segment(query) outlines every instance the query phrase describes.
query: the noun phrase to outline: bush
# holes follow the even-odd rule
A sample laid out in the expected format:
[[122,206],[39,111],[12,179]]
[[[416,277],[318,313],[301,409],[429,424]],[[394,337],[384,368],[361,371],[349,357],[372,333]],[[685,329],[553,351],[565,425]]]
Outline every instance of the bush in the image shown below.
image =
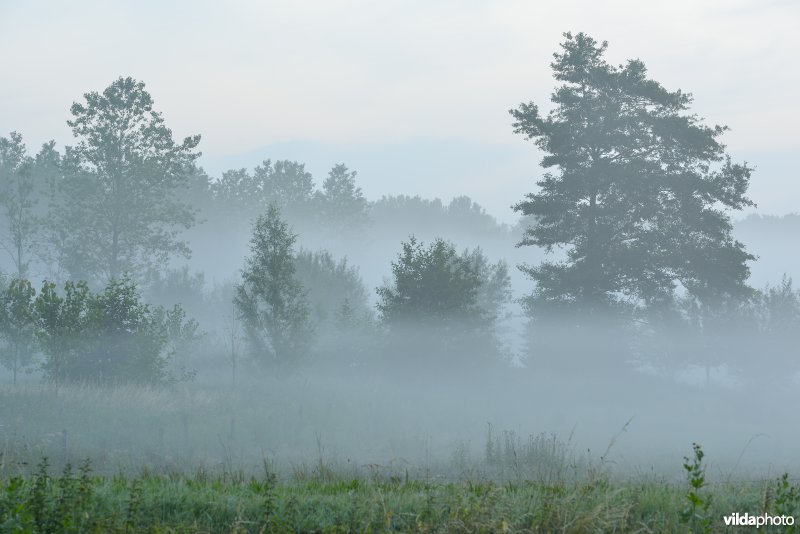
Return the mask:
[[[53,283],[45,282],[35,304],[38,340],[45,357],[42,367],[46,377],[56,382],[71,381],[109,383],[127,383],[155,384],[175,380],[167,364],[181,344],[197,337],[196,323],[192,320],[187,321],[179,305],[166,312],[162,307],[152,308],[142,300],[135,283],[129,278],[125,277],[120,280],[112,280],[101,293],[92,293],[86,284],[67,282],[62,296],[57,293]],[[192,376],[183,370],[180,379]]]

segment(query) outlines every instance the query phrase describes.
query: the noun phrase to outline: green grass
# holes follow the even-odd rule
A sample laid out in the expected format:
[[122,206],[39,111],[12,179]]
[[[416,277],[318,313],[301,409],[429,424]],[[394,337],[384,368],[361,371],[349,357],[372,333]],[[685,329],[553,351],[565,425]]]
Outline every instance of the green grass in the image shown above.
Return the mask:
[[[210,476],[206,473],[104,477],[92,476],[85,467],[77,472],[67,467],[59,474],[51,475],[43,462],[33,474],[0,479],[0,532],[463,532],[701,532],[707,530],[689,526],[681,517],[687,502],[688,487],[652,481],[610,483],[607,479],[550,485],[529,482],[498,484],[490,481],[441,482],[413,480],[374,480],[341,478],[332,473],[325,477],[306,480],[280,480],[268,471],[257,477],[247,477],[240,473]],[[723,524],[721,516],[737,511],[777,513],[775,500],[769,497],[787,481],[707,486],[709,500],[710,532],[737,532]],[[796,498],[790,504],[792,513],[797,513]]]
[[[772,470],[766,480],[733,476],[735,470],[720,469],[715,453],[692,449],[689,442],[670,458],[666,470],[653,470],[649,476],[613,456],[616,437],[599,457],[554,434],[526,435],[482,423],[492,419],[490,396],[475,386],[466,390],[416,389],[414,397],[390,382],[321,380],[301,376],[285,378],[259,378],[241,388],[195,385],[173,389],[24,386],[0,387],[0,534],[7,532],[378,532],[752,532],[723,525],[723,516],[736,512],[800,515],[800,493],[795,480]],[[458,433],[478,424],[470,442]],[[547,413],[522,406],[525,413]]]

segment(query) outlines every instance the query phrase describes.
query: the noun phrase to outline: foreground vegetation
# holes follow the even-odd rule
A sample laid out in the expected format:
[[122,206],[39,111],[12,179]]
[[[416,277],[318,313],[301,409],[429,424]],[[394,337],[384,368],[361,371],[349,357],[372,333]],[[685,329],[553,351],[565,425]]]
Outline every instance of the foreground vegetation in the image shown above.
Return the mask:
[[[241,383],[239,391],[194,386],[182,390],[132,387],[111,388],[35,385],[0,388],[0,532],[673,532],[744,532],[743,527],[725,527],[722,517],[734,513],[800,516],[800,498],[794,479],[778,476],[784,468],[749,477],[743,469],[721,470],[723,451],[709,443],[709,457],[699,447],[669,447],[669,463],[647,474],[617,452],[638,432],[637,420],[601,454],[577,453],[578,445],[548,433],[525,437],[489,426],[473,446],[452,441],[435,444],[414,434],[427,426],[426,413],[413,403],[422,402],[441,434],[449,434],[486,415],[476,408],[464,410],[468,398],[448,389],[448,394],[471,418],[443,418],[431,392],[416,385],[415,394],[364,378],[343,385],[329,377],[327,384],[311,375],[258,380],[261,395]],[[379,398],[357,388],[358,381],[380,389]],[[413,413],[404,417],[399,409],[403,398]],[[331,416],[347,408],[354,419]],[[532,398],[503,405],[536,405]],[[300,388],[302,408],[293,405],[300,400],[289,393]],[[647,456],[653,461],[660,451],[650,449]],[[480,392],[472,386],[470,398],[476,399]],[[426,454],[414,458],[410,453],[416,449]],[[699,403],[691,396],[688,407]]]
[[266,464],[263,475],[249,477],[241,473],[226,473],[212,476],[205,472],[155,474],[144,472],[135,477],[95,477],[86,463],[75,473],[70,466],[52,477],[45,459],[31,475],[0,478],[0,532],[435,532],[737,532],[723,523],[723,516],[736,512],[780,514],[798,514],[798,493],[785,476],[773,482],[728,484],[708,486],[697,478],[700,471],[693,470],[692,462],[687,459],[689,487],[651,479],[613,483],[603,476],[588,476],[580,482],[550,485],[527,481],[501,484],[485,480],[449,482],[434,479],[416,480],[399,477],[345,478],[323,467],[281,481]]

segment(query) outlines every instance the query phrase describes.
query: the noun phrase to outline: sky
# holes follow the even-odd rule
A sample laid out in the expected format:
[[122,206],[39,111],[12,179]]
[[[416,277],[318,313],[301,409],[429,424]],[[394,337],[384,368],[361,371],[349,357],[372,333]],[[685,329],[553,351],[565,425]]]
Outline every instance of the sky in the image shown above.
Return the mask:
[[609,43],[607,58],[616,65],[634,57],[643,60],[653,78],[671,90],[679,88],[694,94],[693,111],[710,123],[730,126],[723,139],[732,158],[756,166],[749,192],[761,213],[779,215],[800,211],[800,177],[794,169],[800,153],[800,98],[800,41],[793,37],[800,26],[800,2],[761,0],[643,2],[639,0],[538,2],[529,0],[287,1],[48,1],[0,0],[0,136],[18,130],[32,151],[52,138],[62,147],[74,143],[66,122],[71,104],[88,91],[101,91],[120,75],[143,80],[176,138],[201,133],[202,166],[214,177],[231,168],[252,167],[268,158],[304,161],[319,185],[333,164],[342,163],[357,171],[359,183],[368,199],[400,193],[445,199],[467,193],[501,221],[512,222],[517,216],[509,207],[535,188],[541,154],[512,129],[508,110],[531,100],[547,111],[554,84],[549,64],[566,31],[582,31]]

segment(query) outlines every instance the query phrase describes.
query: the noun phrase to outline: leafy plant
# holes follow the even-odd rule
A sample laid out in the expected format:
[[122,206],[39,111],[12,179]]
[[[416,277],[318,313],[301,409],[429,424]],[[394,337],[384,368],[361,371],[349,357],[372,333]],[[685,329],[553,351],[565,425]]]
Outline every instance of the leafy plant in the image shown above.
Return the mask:
[[0,294],[0,336],[4,339],[6,347],[0,354],[0,361],[8,369],[12,371],[13,382],[16,383],[18,372],[32,364],[33,358],[35,335],[35,314],[34,301],[35,291],[28,280],[20,279],[14,279]]
[[[796,486],[790,483],[788,473],[785,473],[776,481],[774,495],[774,509],[775,515],[797,517],[800,509],[800,489]],[[800,525],[795,524],[784,526],[786,532],[800,532]]]
[[[33,305],[37,324],[37,337],[45,357],[42,367],[46,377],[56,382],[73,381],[103,382],[108,383],[133,382],[148,384],[161,383],[176,379],[167,367],[170,360],[197,341],[199,335],[197,322],[187,318],[179,305],[167,311],[160,307],[152,308],[142,300],[135,282],[126,276],[119,280],[112,280],[101,293],[92,293],[84,282],[65,284],[63,295],[59,295],[53,283],[45,282]],[[190,380],[193,375],[184,365],[179,368],[179,379]]]
[[293,248],[297,236],[291,232],[287,223],[282,219],[278,207],[270,205],[267,214],[259,217],[255,223],[251,240],[251,256],[246,259],[242,282],[236,287],[235,305],[242,320],[253,357],[263,362],[271,361],[285,363],[305,354],[309,347],[312,330],[309,320],[309,310],[305,292],[297,277]]
[[704,491],[707,485],[706,478],[706,467],[703,463],[704,453],[699,444],[693,442],[693,458],[684,457],[683,467],[686,473],[689,485],[689,490],[686,496],[687,504],[681,513],[681,519],[684,524],[692,526],[697,531],[705,533],[712,531],[711,518],[709,511],[711,506],[711,495]]

